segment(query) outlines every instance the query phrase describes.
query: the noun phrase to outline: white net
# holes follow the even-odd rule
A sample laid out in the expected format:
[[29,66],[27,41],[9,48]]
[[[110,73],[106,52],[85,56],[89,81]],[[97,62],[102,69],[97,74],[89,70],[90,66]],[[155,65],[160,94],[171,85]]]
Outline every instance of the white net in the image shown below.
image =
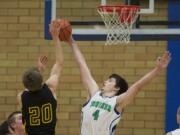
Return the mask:
[[119,7],[113,7],[113,6],[109,8],[105,8],[101,6],[98,10],[98,11],[102,18],[105,24],[105,26],[107,30],[107,34],[106,45],[116,45],[120,43],[129,43],[130,39],[130,36],[133,25],[137,19],[139,12],[139,8],[132,8],[134,7],[129,8],[125,6],[122,7],[122,6],[118,8]]

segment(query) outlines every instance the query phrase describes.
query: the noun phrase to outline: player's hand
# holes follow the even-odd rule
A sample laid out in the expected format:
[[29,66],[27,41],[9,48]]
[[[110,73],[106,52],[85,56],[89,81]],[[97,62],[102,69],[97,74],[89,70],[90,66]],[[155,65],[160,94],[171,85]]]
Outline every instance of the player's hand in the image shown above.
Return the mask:
[[38,68],[40,72],[43,72],[45,69],[47,65],[48,61],[48,60],[47,56],[40,56],[38,59]]
[[163,55],[163,56],[158,58],[157,61],[157,66],[156,67],[160,69],[165,68],[167,67],[171,59],[171,53],[170,55],[169,51],[166,51]]
[[60,23],[59,25],[58,20],[54,20],[50,23],[52,24],[49,24],[49,32],[50,32],[53,39],[59,39],[60,29]]

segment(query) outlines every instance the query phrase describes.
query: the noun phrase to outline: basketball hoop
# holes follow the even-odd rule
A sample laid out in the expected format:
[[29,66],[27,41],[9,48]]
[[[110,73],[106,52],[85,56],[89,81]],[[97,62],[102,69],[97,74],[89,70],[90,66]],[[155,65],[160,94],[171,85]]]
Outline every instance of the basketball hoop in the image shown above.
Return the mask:
[[98,11],[102,18],[105,24],[105,26],[107,30],[107,36],[106,45],[111,45],[115,44],[115,45],[119,43],[128,43],[130,40],[131,28],[132,30],[133,25],[135,22],[137,20],[140,9],[140,7],[139,6],[129,5],[121,5],[119,6],[100,6],[98,7]]

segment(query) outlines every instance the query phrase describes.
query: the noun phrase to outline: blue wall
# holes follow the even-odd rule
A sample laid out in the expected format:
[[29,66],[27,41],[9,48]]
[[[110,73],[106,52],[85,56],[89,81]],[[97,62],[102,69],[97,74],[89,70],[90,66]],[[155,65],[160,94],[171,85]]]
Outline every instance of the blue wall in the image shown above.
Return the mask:
[[[178,128],[178,126],[176,122],[176,115],[177,109],[180,104],[180,41],[168,41],[168,50],[171,52],[172,56],[172,60],[168,67],[167,74],[167,82],[166,107],[166,132],[168,132],[177,128]],[[180,21],[180,0],[169,0],[168,13],[169,13],[168,15],[169,21]]]
[[44,28],[45,32],[44,30],[44,38],[47,39],[51,39],[51,36],[49,32],[49,25],[51,21],[51,12],[52,12],[51,8],[52,4],[52,0],[45,0],[44,5],[45,3],[44,7],[45,5],[44,15],[45,13],[44,18],[44,23],[45,23]]

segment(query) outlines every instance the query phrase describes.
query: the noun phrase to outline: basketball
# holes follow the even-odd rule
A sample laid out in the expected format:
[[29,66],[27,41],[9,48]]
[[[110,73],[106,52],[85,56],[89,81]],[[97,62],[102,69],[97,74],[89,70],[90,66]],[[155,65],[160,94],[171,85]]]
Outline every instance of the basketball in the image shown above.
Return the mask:
[[70,23],[68,23],[70,22],[64,19],[59,19],[58,21],[60,25],[60,32],[59,37],[61,41],[67,41],[70,37],[72,33],[72,28]]

